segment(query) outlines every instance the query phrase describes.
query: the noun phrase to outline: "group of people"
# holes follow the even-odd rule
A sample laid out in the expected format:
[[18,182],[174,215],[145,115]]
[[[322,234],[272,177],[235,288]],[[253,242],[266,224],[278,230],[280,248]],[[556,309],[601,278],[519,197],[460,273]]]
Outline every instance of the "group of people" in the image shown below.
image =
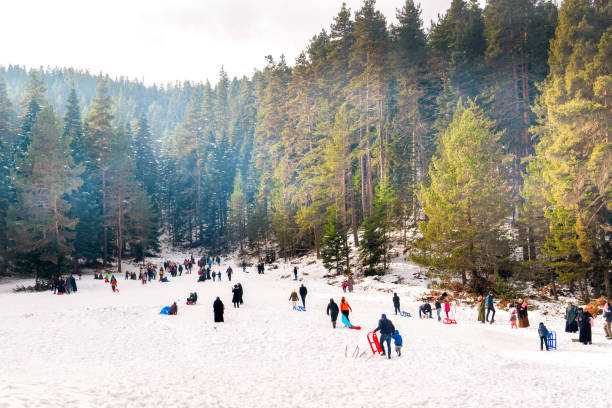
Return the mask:
[[[305,303],[305,301],[307,293],[307,288],[302,284],[299,289],[299,295],[302,301],[302,305],[304,309],[306,308]],[[298,296],[298,292],[295,290],[291,292],[289,299],[292,303],[293,309],[297,309],[297,304],[299,300]]]
[[264,274],[265,270],[265,264],[262,258],[260,258],[258,263],[257,266],[257,270],[258,274]]
[[63,293],[69,294],[72,292],[77,292],[77,286],[76,281],[72,274],[66,277],[59,276],[52,280],[52,289],[54,294],[65,294]]
[[239,308],[242,303],[243,305],[243,289],[241,284],[239,283],[238,283],[233,286],[232,291],[232,302],[234,306],[234,308]]
[[[434,305],[438,321],[441,321],[442,306],[444,306],[444,311],[447,319],[449,317],[450,309],[450,303],[447,292],[443,292],[439,297],[435,298]],[[419,318],[433,318],[432,313],[432,308],[429,302],[425,301],[424,303],[419,306]],[[392,298],[396,315],[399,311],[400,307],[400,299],[395,292]]]
[[[578,307],[571,302],[570,302],[565,312],[566,325],[565,326],[565,331],[569,333],[574,333],[579,332],[578,341],[586,345],[588,344],[592,344],[592,328],[595,324],[595,319],[587,308]],[[607,339],[612,339],[612,331],[611,327],[612,323],[612,302],[609,298],[604,305],[603,314],[604,325],[603,326],[605,335]]]
[[353,293],[354,281],[352,274],[350,274],[347,279],[347,280],[344,281],[341,286],[343,290],[343,291],[345,294],[348,288],[349,293]]

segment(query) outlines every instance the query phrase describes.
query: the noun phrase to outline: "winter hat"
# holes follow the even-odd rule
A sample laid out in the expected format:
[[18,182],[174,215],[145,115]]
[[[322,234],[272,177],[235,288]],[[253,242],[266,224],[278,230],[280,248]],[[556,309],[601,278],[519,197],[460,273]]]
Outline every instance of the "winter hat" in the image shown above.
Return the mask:
[[516,314],[516,310],[512,310],[512,314]]
[[384,318],[386,318],[386,314],[383,313],[381,317]]
[[479,296],[478,299],[478,301],[482,301],[482,296]]

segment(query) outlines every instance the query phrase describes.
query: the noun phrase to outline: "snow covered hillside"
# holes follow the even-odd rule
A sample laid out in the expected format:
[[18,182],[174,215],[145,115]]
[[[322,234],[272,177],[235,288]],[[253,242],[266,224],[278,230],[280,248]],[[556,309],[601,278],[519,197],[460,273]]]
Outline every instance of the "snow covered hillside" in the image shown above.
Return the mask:
[[[15,282],[0,284],[2,367],[0,371],[0,407],[272,407],[414,407],[443,406],[602,407],[610,405],[606,379],[612,378],[612,342],[604,339],[600,317],[594,330],[592,347],[573,342],[563,331],[563,320],[545,320],[549,329],[558,331],[558,351],[540,352],[537,332],[538,312],[530,313],[531,328],[510,331],[507,312],[499,311],[495,325],[478,325],[474,309],[452,310],[459,324],[450,326],[431,320],[419,320],[415,297],[427,289],[412,285],[380,284],[382,289],[396,288],[404,309],[412,314],[411,318],[393,315],[392,293],[376,289],[371,280],[356,286],[353,294],[343,293],[339,286],[329,285],[321,264],[299,265],[299,276],[308,289],[306,312],[293,311],[289,299],[290,292],[301,283],[293,280],[291,263],[258,275],[251,267],[246,275],[234,260],[221,263],[222,282],[197,282],[197,273],[170,279],[168,283],[151,282],[145,285],[118,275],[120,293],[113,293],[109,285],[85,274],[76,294],[58,296],[51,293],[12,293]],[[381,313],[386,313],[405,339],[401,357],[389,359],[371,355],[365,334],[375,328]],[[350,330],[340,324],[335,330],[324,312],[331,296],[338,302],[344,294],[352,308],[351,322],[362,326],[362,331]],[[245,303],[239,310],[231,307],[231,285],[242,282]],[[212,301],[219,295],[226,306],[224,323],[213,323]],[[158,315],[161,308],[178,300],[178,316]],[[186,295],[196,290],[199,296],[196,306],[185,306]],[[230,263],[235,271],[231,284],[224,271]],[[174,252],[166,258],[179,262],[186,255]]]

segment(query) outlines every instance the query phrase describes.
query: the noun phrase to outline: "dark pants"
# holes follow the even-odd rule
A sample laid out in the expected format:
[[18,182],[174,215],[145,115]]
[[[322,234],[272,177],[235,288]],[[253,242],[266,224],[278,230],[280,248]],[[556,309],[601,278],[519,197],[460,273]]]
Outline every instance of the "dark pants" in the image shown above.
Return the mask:
[[419,309],[419,318],[421,318],[421,314],[424,314],[426,316],[428,314],[429,314],[429,318],[432,318],[432,312],[431,310],[427,311],[422,311],[424,310]]
[[540,336],[540,347],[542,352],[544,345],[545,345],[547,352],[549,349],[547,342],[547,337],[543,336]]
[[394,308],[396,316],[398,313],[399,311],[400,313],[400,305],[398,304],[394,304]]
[[301,296],[302,301],[303,305],[304,309],[305,307],[305,297],[307,296]]
[[380,343],[383,353],[384,356],[385,354],[384,342],[386,341],[387,345],[387,353],[389,360],[391,357],[391,346],[390,348],[391,340],[391,335],[389,334],[381,334]]
[[495,312],[496,312],[494,308],[488,308],[486,314],[486,320],[488,323],[489,319],[489,313],[492,312],[491,321],[492,323],[494,320]]
[[349,310],[343,310],[342,313],[348,320],[349,317]]

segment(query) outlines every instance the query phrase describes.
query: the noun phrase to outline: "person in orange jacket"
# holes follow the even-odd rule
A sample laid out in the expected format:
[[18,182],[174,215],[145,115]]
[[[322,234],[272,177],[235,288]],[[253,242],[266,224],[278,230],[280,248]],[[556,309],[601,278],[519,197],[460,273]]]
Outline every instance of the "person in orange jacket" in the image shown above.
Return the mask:
[[341,311],[341,313],[348,319],[349,317],[349,309],[352,313],[352,309],[343,296],[341,299],[340,307]]

